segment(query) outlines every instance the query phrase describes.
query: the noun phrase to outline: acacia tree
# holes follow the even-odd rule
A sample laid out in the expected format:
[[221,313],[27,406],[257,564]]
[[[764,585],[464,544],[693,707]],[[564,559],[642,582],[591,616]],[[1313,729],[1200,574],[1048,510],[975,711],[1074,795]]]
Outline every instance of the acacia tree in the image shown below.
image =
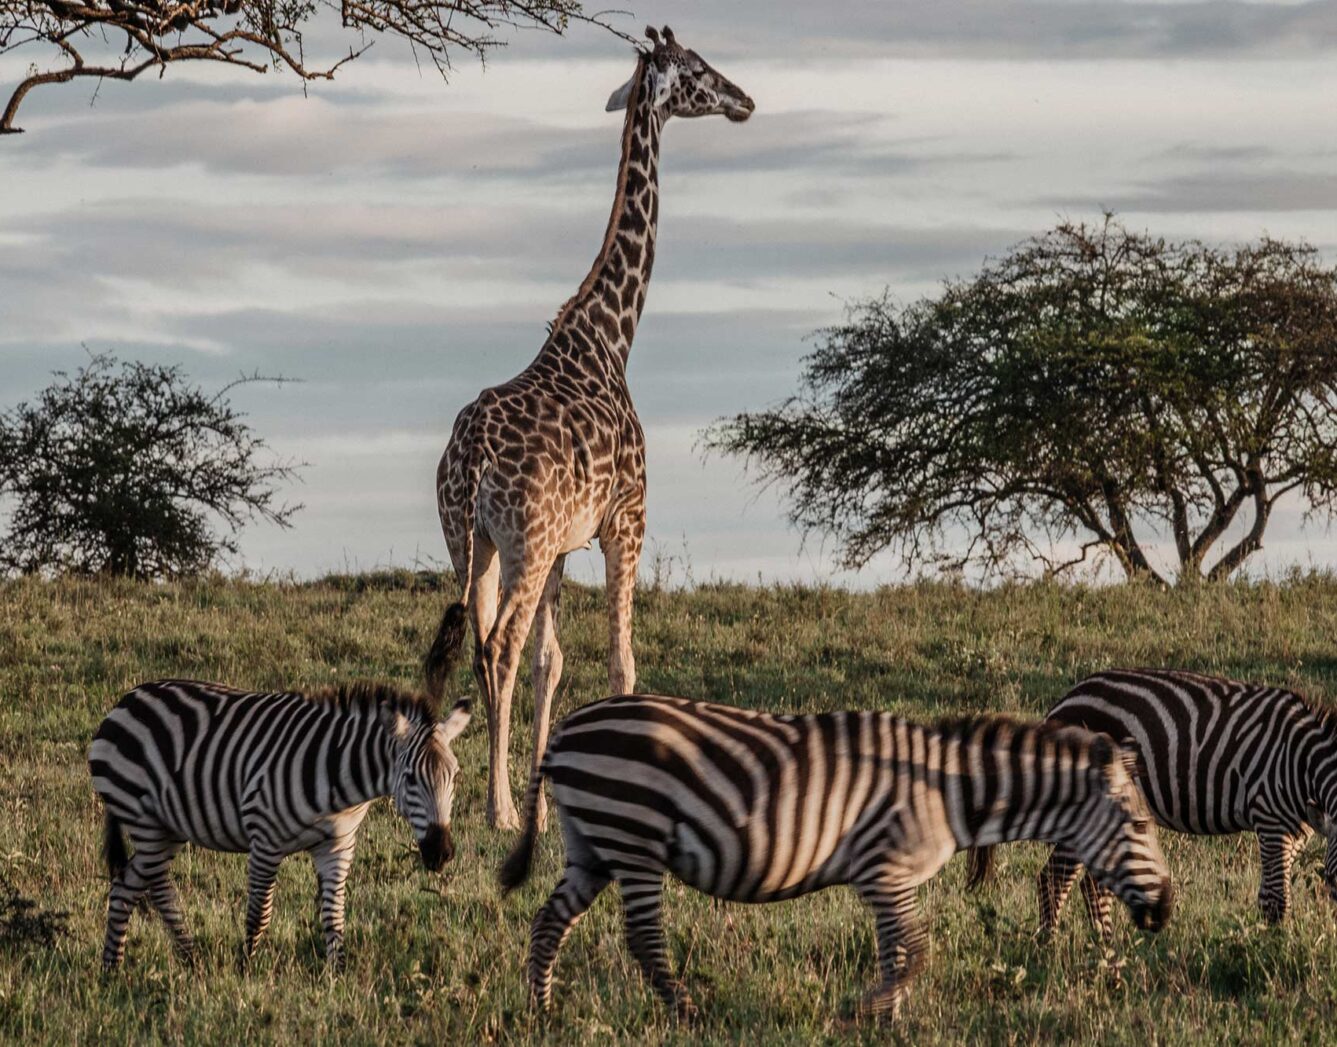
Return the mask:
[[[34,87],[86,77],[131,80],[154,68],[162,75],[169,63],[200,60],[224,63],[263,73],[270,66],[286,68],[305,81],[332,78],[339,67],[366,51],[374,34],[387,34],[407,40],[417,55],[424,55],[444,77],[454,50],[482,57],[502,43],[495,34],[502,27],[534,28],[561,34],[575,21],[607,26],[602,14],[586,14],[578,0],[241,0],[0,0],[0,53],[46,51],[47,68],[34,64],[12,93],[0,117],[0,133],[20,132],[13,122],[24,99]],[[353,38],[344,54],[309,60],[303,36],[336,16]]]
[[[807,358],[800,393],[772,410],[742,414],[717,424],[706,436],[707,447],[741,455],[788,493],[792,521],[836,536],[848,566],[860,566],[879,550],[892,549],[911,565],[975,566],[997,572],[1036,558],[1055,573],[1085,561],[1094,550],[1109,553],[1128,576],[1161,577],[1146,552],[1150,537],[1172,538],[1180,582],[1228,576],[1258,550],[1277,500],[1298,491],[1312,512],[1331,514],[1337,501],[1337,275],[1309,246],[1268,239],[1229,250],[1132,233],[1107,215],[1102,225],[1066,224],[1022,244],[970,280],[949,282],[941,294],[901,308],[885,297],[856,305],[843,324],[819,333],[818,349]],[[1054,552],[1075,540],[1079,546],[1072,557]]]
[[29,573],[60,571],[86,574],[107,573],[144,579],[191,575],[214,565],[222,555],[237,553],[236,536],[246,522],[261,518],[285,527],[300,506],[277,504],[275,483],[295,477],[292,463],[259,461],[266,444],[254,436],[225,396],[240,383],[271,380],[245,376],[212,395],[186,383],[180,368],[129,361],[117,368],[112,357],[99,354],[72,376],[61,371],[33,404],[23,403],[0,416],[0,499],[11,504],[8,531],[0,545],[0,569]]

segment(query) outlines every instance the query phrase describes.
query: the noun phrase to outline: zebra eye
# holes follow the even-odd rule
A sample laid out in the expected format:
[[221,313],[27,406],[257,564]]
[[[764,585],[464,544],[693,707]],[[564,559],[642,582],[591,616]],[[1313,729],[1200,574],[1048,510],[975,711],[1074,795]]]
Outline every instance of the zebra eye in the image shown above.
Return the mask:
[[1132,823],[1132,827],[1135,832],[1141,834],[1145,833],[1150,829],[1149,819],[1135,819]]

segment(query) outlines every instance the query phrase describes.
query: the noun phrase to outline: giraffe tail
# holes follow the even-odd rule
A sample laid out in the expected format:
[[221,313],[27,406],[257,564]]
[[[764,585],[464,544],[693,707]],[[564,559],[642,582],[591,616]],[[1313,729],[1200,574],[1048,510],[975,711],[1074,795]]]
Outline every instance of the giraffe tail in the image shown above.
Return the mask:
[[442,701],[446,680],[457,664],[464,640],[467,626],[467,611],[465,603],[461,600],[453,603],[447,607],[442,617],[432,644],[424,660],[424,673],[428,694],[438,705]]
[[423,668],[428,695],[439,706],[442,701],[446,680],[456,667],[463,645],[467,628],[467,604],[472,586],[472,574],[477,497],[485,459],[480,450],[475,449],[468,464],[467,475],[468,490],[462,507],[465,569],[460,599],[448,606],[443,614],[433,641],[424,659]]
[[968,849],[968,869],[967,888],[972,891],[977,889],[985,883],[992,874],[994,846],[975,846]]
[[544,759],[533,771],[526,793],[524,811],[524,825],[521,837],[505,860],[499,871],[499,878],[502,894],[506,895],[524,883],[529,878],[538,831],[538,805],[546,770],[546,753]]

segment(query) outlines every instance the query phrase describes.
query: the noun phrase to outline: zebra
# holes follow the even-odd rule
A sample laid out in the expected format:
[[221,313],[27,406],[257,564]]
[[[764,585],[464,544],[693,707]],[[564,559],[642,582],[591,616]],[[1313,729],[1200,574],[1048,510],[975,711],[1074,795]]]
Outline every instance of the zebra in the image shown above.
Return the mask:
[[[104,853],[111,883],[103,960],[106,970],[121,964],[130,914],[145,894],[166,923],[181,959],[191,963],[195,951],[168,868],[186,842],[215,850],[248,853],[249,896],[243,957],[248,961],[271,919],[277,867],[287,854],[311,851],[317,874],[327,962],[335,971],[343,967],[344,892],[359,827],[373,798],[390,795],[415,834],[424,866],[435,872],[454,856],[450,822],[457,762],[449,746],[470,721],[469,701],[461,701],[441,720],[428,700],[379,684],[359,683],[306,694],[294,692],[248,692],[224,685],[187,680],[164,680],[142,684],[125,694],[96,730],[88,755],[92,781],[105,809]],[[127,852],[125,833],[134,842],[133,856]]]
[[931,878],[955,852],[973,844],[1032,838],[1060,842],[1080,855],[1131,908],[1138,926],[1156,932],[1169,918],[1173,894],[1153,825],[1117,745],[1089,732],[990,718],[921,726],[882,712],[775,715],[666,696],[630,695],[609,698],[580,708],[560,722],[527,789],[524,832],[499,872],[503,894],[512,891],[528,878],[538,831],[538,799],[546,776],[557,802],[566,855],[564,874],[532,922],[527,974],[534,1004],[549,1007],[556,954],[573,925],[612,880],[620,885],[628,946],[651,985],[680,1019],[692,1020],[698,1012],[686,988],[670,972],[661,920],[662,880],[667,870],[689,885],[715,898],[755,903],[785,900],[838,884],[851,884],[869,905],[876,920],[881,983],[863,998],[862,1012],[896,1015],[923,957],[926,937],[915,911],[915,888]]
[[[1149,808],[1159,825],[1184,833],[1207,835],[1256,832],[1262,868],[1257,901],[1264,921],[1272,925],[1284,919],[1291,905],[1290,870],[1294,858],[1315,830],[1327,838],[1323,877],[1330,897],[1337,902],[1337,727],[1332,712],[1314,707],[1293,691],[1178,670],[1124,669],[1100,672],[1081,681],[1049,711],[1048,721],[1102,731],[1136,751],[1144,772],[1140,778]],[[1065,902],[1079,876],[1089,916],[1101,940],[1110,939],[1109,896],[1082,873],[1082,860],[1068,848],[1057,845],[1039,876],[1041,936],[1052,935]],[[973,864],[987,869],[987,856],[978,856]]]

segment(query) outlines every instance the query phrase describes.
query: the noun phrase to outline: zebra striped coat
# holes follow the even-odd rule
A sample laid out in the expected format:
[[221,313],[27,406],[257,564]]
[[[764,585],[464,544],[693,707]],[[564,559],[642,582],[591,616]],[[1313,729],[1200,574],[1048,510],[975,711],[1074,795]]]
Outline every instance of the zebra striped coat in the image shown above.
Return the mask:
[[[390,795],[415,832],[424,864],[435,871],[454,855],[449,825],[457,764],[449,746],[469,720],[468,703],[461,703],[442,721],[424,700],[380,685],[360,684],[308,696],[297,693],[250,693],[216,684],[168,679],[142,685],[125,694],[96,731],[89,753],[90,772],[106,812],[105,849],[111,884],[103,963],[112,968],[122,960],[129,916],[144,893],[164,919],[183,958],[192,959],[194,950],[168,870],[172,859],[186,842],[216,850],[249,852],[245,955],[249,957],[270,921],[277,867],[284,856],[302,850],[312,851],[318,879],[328,961],[338,968],[342,961],[344,890],[359,827],[373,798]],[[134,843],[133,857],[127,852],[123,830]]]
[[1086,857],[1101,878],[1129,904],[1141,926],[1158,930],[1170,912],[1170,888],[1153,825],[1115,746],[1084,731],[1027,726],[996,718],[924,728],[884,713],[853,712],[803,716],[776,716],[670,697],[622,696],[587,705],[559,724],[528,790],[524,836],[500,872],[504,890],[513,889],[528,876],[537,830],[537,803],[544,776],[551,780],[566,847],[565,874],[532,923],[528,974],[536,1003],[548,1006],[555,955],[571,927],[612,879],[620,885],[630,947],[653,987],[681,1017],[696,1012],[690,996],[668,967],[659,912],[665,871],[712,896],[744,902],[767,902],[791,898],[837,884],[852,884],[872,907],[876,922],[882,983],[865,998],[865,1010],[896,1012],[923,955],[924,935],[915,912],[915,888],[933,876],[957,850],[975,843],[1030,838],[1061,841]]
[[[1047,714],[1050,721],[1104,732],[1137,752],[1145,770],[1141,778],[1148,806],[1160,825],[1188,834],[1223,834],[1250,831],[1257,834],[1262,870],[1258,900],[1263,917],[1271,924],[1284,918],[1290,907],[1290,874],[1293,858],[1315,829],[1329,838],[1323,872],[1328,891],[1337,901],[1337,727],[1330,712],[1311,707],[1299,694],[1286,690],[1181,671],[1136,669],[1101,672],[1080,682]],[[1041,930],[1051,933],[1082,867],[1073,854],[1059,847],[1040,876]],[[1108,899],[1083,877],[1088,910],[1102,936],[1109,934]]]

